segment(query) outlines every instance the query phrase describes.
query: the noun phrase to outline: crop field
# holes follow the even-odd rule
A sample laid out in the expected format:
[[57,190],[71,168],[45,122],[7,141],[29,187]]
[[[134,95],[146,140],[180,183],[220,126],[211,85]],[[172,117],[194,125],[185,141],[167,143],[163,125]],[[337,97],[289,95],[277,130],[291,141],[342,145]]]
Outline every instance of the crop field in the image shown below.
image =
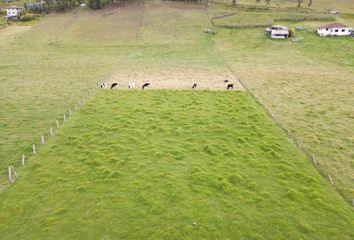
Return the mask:
[[100,239],[141,239],[147,237],[153,239],[254,239],[279,237],[293,239],[324,239],[328,236],[339,239],[353,239],[353,213],[344,201],[316,171],[311,164],[247,93],[216,91],[107,91],[103,90],[94,96],[40,152],[30,160],[16,184],[0,195],[0,232],[3,239]]
[[[353,154],[354,144],[353,105],[354,99],[353,95],[354,57],[353,51],[354,43],[350,37],[342,38],[320,38],[314,33],[315,27],[327,23],[309,22],[301,23],[282,23],[294,29],[299,25],[305,27],[304,31],[295,32],[295,38],[303,38],[301,42],[294,42],[290,39],[283,41],[276,41],[268,39],[261,28],[236,30],[219,29],[219,33],[215,40],[218,51],[230,65],[244,83],[274,114],[275,118],[300,138],[301,143],[312,153],[317,157],[320,170],[324,176],[331,175],[334,180],[336,188],[351,202],[354,195],[353,174]],[[353,24],[352,19],[341,19],[341,21]]]

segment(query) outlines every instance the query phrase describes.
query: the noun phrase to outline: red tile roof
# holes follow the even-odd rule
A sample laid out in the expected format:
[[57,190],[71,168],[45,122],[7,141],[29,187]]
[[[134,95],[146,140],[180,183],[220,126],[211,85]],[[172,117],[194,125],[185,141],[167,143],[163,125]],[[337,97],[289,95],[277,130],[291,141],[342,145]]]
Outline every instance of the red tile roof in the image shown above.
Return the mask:
[[323,26],[319,27],[322,28],[342,28],[349,27],[345,25],[340,23],[330,23],[330,24]]

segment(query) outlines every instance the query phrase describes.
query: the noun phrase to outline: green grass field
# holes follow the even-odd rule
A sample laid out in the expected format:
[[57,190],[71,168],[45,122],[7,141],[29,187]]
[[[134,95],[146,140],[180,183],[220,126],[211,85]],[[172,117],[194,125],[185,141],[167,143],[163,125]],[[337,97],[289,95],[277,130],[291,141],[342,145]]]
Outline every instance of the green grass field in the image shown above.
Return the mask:
[[100,91],[39,152],[21,172],[18,182],[0,195],[0,233],[3,239],[146,239],[313,239],[353,239],[353,212],[344,201],[316,171],[311,164],[247,93],[238,92],[206,91],[161,91]]
[[[0,30],[0,239],[141,239],[353,239],[353,210],[344,200],[351,203],[354,195],[353,176],[353,75],[354,59],[352,38],[318,38],[314,32],[315,28],[328,22],[276,22],[294,28],[300,24],[307,30],[295,33],[295,38],[304,38],[298,42],[269,40],[262,28],[229,30],[218,28],[215,37],[202,32],[211,25],[210,18],[218,13],[232,10],[226,5],[219,5],[207,12],[192,4],[155,1],[118,9],[112,8],[96,11],[79,9],[63,14],[49,14],[32,26],[9,26]],[[92,99],[49,139],[49,128],[54,126],[57,118],[62,125],[63,114],[74,107],[85,91],[100,81],[119,82],[125,90],[129,82],[135,82],[138,89],[144,81],[152,82],[149,91],[126,91],[120,90],[96,92]],[[243,90],[237,79],[241,79],[250,90],[274,115],[275,120],[295,134],[305,149],[314,154],[318,164],[316,170],[305,156],[246,91],[225,92],[224,80],[228,76],[239,90]],[[11,187],[6,180],[6,167],[13,163],[20,176]],[[335,20],[353,26],[354,21],[350,14]],[[21,154],[31,157],[25,167],[18,167]],[[38,153],[34,158],[30,155],[32,142],[37,144]],[[39,146],[41,133],[50,141],[45,146]],[[198,91],[187,91],[194,82],[198,82]],[[332,176],[334,187],[326,180],[328,173]]]
[[[290,39],[283,41],[276,41],[268,39],[261,29],[251,29],[235,30],[219,29],[219,34],[215,39],[217,51],[249,88],[274,114],[276,119],[282,123],[297,136],[305,147],[318,158],[320,172],[326,176],[330,174],[335,180],[335,187],[351,202],[354,195],[353,174],[353,137],[354,133],[353,116],[353,85],[352,85],[354,61],[353,49],[354,45],[353,39],[349,37],[339,38],[320,38],[314,33],[316,26],[326,24],[321,22],[281,23],[295,29],[296,26],[303,26],[308,30],[295,32],[295,38],[304,38],[299,42],[294,42]],[[351,24],[351,19],[341,19],[341,21]]]
[[[0,127],[0,172],[5,173],[6,166],[11,163],[18,163],[21,155],[30,153],[32,143],[39,143],[40,134],[49,135],[49,128],[55,126],[55,119],[63,120],[62,114],[67,113],[81,97],[84,91],[100,80],[110,82],[117,81],[127,87],[127,82],[135,82],[138,86],[147,80],[152,83],[151,88],[176,88],[189,89],[196,80],[199,84],[199,88],[219,89],[224,88],[223,80],[230,72],[213,52],[211,37],[203,33],[203,28],[211,23],[203,10],[192,5],[187,12],[183,7],[170,7],[166,4],[136,5],[122,9],[110,9],[94,12],[82,10],[64,14],[53,14],[46,17],[34,27],[14,26],[3,29],[0,35],[0,43],[2,50],[0,54],[1,81],[0,92],[0,117],[3,123]],[[170,14],[160,14],[165,11]]]

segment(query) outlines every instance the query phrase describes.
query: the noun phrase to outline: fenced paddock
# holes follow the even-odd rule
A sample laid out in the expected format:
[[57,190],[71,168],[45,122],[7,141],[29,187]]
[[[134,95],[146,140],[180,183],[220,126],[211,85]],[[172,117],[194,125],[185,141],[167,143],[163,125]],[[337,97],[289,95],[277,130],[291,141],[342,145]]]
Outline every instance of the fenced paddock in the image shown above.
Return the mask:
[[[300,151],[274,123],[249,94],[244,92],[155,90],[145,91],[124,91],[114,90],[96,92],[81,111],[77,112],[45,147],[41,149],[20,174],[20,180],[4,194],[0,194],[1,217],[0,234],[5,238],[44,238],[50,230],[52,237],[74,238],[104,235],[109,238],[137,239],[147,235],[153,238],[173,237],[200,239],[210,237],[250,238],[259,236],[268,237],[273,236],[271,223],[276,216],[279,234],[298,238],[321,239],[329,235],[344,239],[352,237],[352,210],[316,171]],[[13,215],[14,211],[28,208],[36,211],[24,211],[22,215]],[[323,224],[329,227],[335,221],[333,228],[322,228]],[[18,224],[22,226],[20,231],[16,231]]]
[[[71,14],[50,15],[28,32],[0,42],[4,50],[0,53],[1,75],[1,116],[5,124],[0,127],[1,137],[6,144],[0,146],[3,175],[17,181],[0,194],[0,237],[15,239],[27,238],[40,239],[48,237],[48,233],[64,238],[110,238],[135,239],[150,236],[154,238],[251,238],[273,237],[275,231],[284,238],[321,239],[331,236],[342,239],[353,239],[350,208],[330,185],[343,186],[335,173],[328,171],[323,180],[311,165],[323,166],[323,155],[318,155],[291,125],[285,124],[285,134],[268,116],[282,123],[282,114],[250,81],[249,72],[256,75],[260,81],[279,69],[289,52],[295,57],[297,66],[309,65],[317,69],[313,61],[300,59],[295,50],[284,49],[288,43],[275,43],[274,49],[254,32],[245,32],[245,37],[235,46],[230,42],[223,29],[214,37],[201,32],[211,23],[204,9],[175,4],[154,4],[133,6],[118,13],[109,10]],[[229,76],[239,84],[235,75],[242,76],[251,92],[269,110],[268,115],[246,92],[202,91],[101,91],[80,111],[76,112],[91,93],[88,89],[99,79],[122,82],[149,80],[165,88],[191,87],[196,79],[201,79],[197,86],[220,84]],[[311,58],[326,64],[320,70],[336,68],[323,60],[326,55],[341,56],[342,52],[322,51]],[[313,53],[313,49],[305,43],[298,48],[304,47],[306,54]],[[311,154],[310,163],[298,148],[304,149]],[[344,66],[351,66],[350,57],[341,59]],[[261,67],[272,62],[276,63],[270,71]],[[101,76],[110,71],[114,73],[108,79]],[[223,64],[229,57],[232,61],[231,67]],[[272,92],[271,96],[276,103],[278,95]],[[286,134],[297,136],[292,142]],[[10,162],[26,166],[21,169]],[[264,51],[264,45],[273,51]],[[273,54],[282,51],[278,58]],[[260,85],[270,92],[267,85]],[[342,41],[338,46],[346,48]],[[316,80],[311,73],[308,78]],[[32,155],[35,142],[35,156]],[[55,23],[57,28],[50,28]]]

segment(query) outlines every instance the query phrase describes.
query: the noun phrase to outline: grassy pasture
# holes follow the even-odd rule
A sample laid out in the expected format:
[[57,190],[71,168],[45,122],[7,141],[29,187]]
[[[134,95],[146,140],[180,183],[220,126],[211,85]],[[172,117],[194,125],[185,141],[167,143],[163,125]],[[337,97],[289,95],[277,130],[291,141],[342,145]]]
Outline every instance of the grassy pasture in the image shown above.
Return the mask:
[[319,174],[248,94],[243,92],[203,91],[103,91],[97,94],[40,151],[21,172],[20,178],[11,188],[0,194],[0,234],[2,239],[143,239],[300,239],[353,239],[353,211]]
[[100,80],[110,82],[117,81],[127,88],[127,82],[135,82],[137,86],[146,81],[150,81],[153,88],[189,88],[196,80],[201,88],[224,89],[223,79],[230,73],[213,51],[211,37],[203,33],[204,27],[210,24],[208,17],[202,9],[192,6],[187,12],[184,5],[152,4],[133,5],[126,8],[95,11],[79,10],[64,14],[52,14],[45,17],[33,27],[11,26],[1,30],[0,37],[0,72],[0,118],[2,123],[0,127],[0,175],[4,176],[6,167],[10,163],[18,164],[21,154],[30,154],[31,143],[39,143],[41,133],[49,136],[49,127],[55,126],[55,119],[62,120],[62,115],[80,99],[84,91]]
[[213,21],[215,25],[219,27],[236,28],[242,28],[263,27],[270,26],[276,22],[283,21],[299,22],[306,21],[334,21],[335,19],[334,15],[324,14],[315,14],[292,12],[237,12],[236,15],[224,18],[216,19]]
[[[354,55],[352,50],[354,46],[353,39],[349,37],[337,38],[320,38],[314,32],[316,27],[326,23],[310,22],[295,23],[279,22],[294,29],[298,25],[306,27],[306,31],[295,32],[295,37],[302,37],[304,41],[294,42],[290,39],[283,41],[269,40],[262,28],[254,29],[233,30],[221,29],[215,39],[215,47],[219,53],[253,93],[259,97],[262,101],[274,114],[276,119],[282,123],[296,135],[307,149],[316,156],[319,163],[319,168],[324,176],[331,175],[335,182],[335,186],[350,203],[354,195],[353,174],[354,135],[353,114],[353,97]],[[348,24],[352,23],[350,19],[340,19],[338,20]]]
[[[300,11],[316,10],[317,11],[328,12],[328,10],[335,10],[347,13],[351,13],[354,12],[354,6],[352,0],[319,0],[313,1],[312,7],[308,8],[307,5],[309,0],[303,1],[301,6]],[[256,2],[256,0],[238,0],[237,3],[243,7],[249,8],[250,10],[271,9],[279,9],[283,8],[296,9],[297,5],[297,0],[271,0],[269,4],[264,1]],[[227,8],[232,6],[232,0],[214,0],[218,5],[222,5]]]

